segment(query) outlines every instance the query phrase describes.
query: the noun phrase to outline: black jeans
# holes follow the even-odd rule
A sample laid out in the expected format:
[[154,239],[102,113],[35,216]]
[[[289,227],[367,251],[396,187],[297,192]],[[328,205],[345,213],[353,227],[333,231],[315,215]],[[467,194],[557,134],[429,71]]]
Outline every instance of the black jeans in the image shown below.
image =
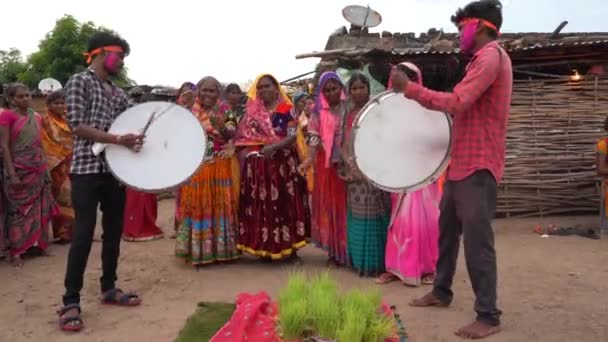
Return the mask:
[[120,250],[120,244],[123,226],[123,218],[125,202],[125,189],[110,173],[79,175],[74,174],[70,175],[72,200],[75,213],[74,232],[68,256],[65,283],[66,292],[63,297],[64,305],[80,303],[80,292],[83,286],[83,278],[94,235],[97,217],[97,209],[99,205],[102,212],[103,239],[102,246],[102,269],[103,273],[100,279],[102,293],[114,288],[117,277],[117,267]]
[[450,304],[454,295],[451,289],[456,268],[460,244],[460,238],[463,234],[463,240],[466,264],[473,290],[476,296],[475,307],[478,320],[494,326],[499,325],[501,312],[497,307],[497,267],[494,243],[494,235],[491,224],[496,209],[497,184],[492,174],[486,170],[480,170],[460,181],[447,181],[444,186],[444,192],[441,200],[439,224],[440,233],[439,242],[439,255],[433,293],[442,303]]

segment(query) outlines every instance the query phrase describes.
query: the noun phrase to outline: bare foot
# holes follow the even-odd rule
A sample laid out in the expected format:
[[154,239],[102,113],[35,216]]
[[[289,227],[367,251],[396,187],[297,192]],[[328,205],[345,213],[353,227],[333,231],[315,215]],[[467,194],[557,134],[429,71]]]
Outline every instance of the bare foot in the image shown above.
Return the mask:
[[435,274],[428,274],[424,276],[423,276],[421,280],[422,284],[425,285],[433,285],[435,276],[433,275]]
[[20,256],[15,256],[11,258],[11,265],[16,268],[22,268],[24,264],[24,261],[22,257]]
[[387,284],[391,282],[395,281],[399,278],[398,277],[391,273],[387,272],[382,274],[375,280],[376,285],[377,284]]
[[455,335],[465,339],[482,339],[490,336],[497,333],[501,330],[500,326],[493,326],[480,321],[476,321],[472,323],[461,328],[455,332]]
[[432,292],[430,292],[420,298],[412,300],[409,304],[410,306],[415,307],[429,307],[433,306],[442,307],[446,307],[450,305],[439,301]]

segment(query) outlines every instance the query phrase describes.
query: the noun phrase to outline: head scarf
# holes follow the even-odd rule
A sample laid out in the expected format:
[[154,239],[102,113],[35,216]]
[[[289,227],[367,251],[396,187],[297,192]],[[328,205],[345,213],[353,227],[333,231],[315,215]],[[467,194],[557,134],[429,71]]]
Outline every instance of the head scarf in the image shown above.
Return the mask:
[[262,99],[257,96],[257,86],[260,80],[265,77],[271,77],[278,86],[278,97],[279,103],[275,111],[288,115],[293,105],[291,101],[274,76],[267,74],[260,74],[254,81],[247,94],[248,98],[245,114],[240,121],[234,141],[235,146],[247,146],[266,145],[276,143],[282,139],[275,134],[272,124],[271,115],[266,108]]
[[307,93],[300,91],[296,93],[293,98],[293,103],[294,105],[298,102],[304,98],[308,97],[309,95]]
[[315,110],[319,115],[319,134],[321,139],[321,143],[325,151],[325,167],[329,167],[334,141],[334,137],[340,121],[337,117],[330,112],[330,106],[323,92],[323,89],[326,83],[330,80],[336,80],[342,87],[342,89],[340,97],[341,101],[346,101],[346,95],[344,90],[344,86],[336,72],[326,72],[321,75],[316,91],[316,99]]
[[[196,86],[196,92],[195,101],[192,107],[191,111],[199,120],[201,122],[208,133],[214,135],[219,135],[219,133],[213,126],[211,120],[211,116],[219,114],[223,114],[227,109],[227,105],[220,101],[219,96],[221,93],[221,85],[217,79],[211,76],[206,76],[199,81]],[[213,81],[216,85],[218,92],[218,99],[216,103],[211,110],[205,110],[202,105],[202,103],[198,95],[199,90],[201,85],[207,81]]]

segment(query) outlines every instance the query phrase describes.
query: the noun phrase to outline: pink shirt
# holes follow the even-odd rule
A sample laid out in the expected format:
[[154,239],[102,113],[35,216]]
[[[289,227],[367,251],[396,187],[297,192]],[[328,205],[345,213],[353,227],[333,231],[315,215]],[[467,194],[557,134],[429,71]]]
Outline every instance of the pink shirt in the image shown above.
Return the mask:
[[505,145],[507,129],[507,122],[510,109],[513,79],[511,60],[505,51],[495,41],[487,44],[476,53],[467,66],[463,80],[457,85],[451,93],[434,91],[409,81],[404,92],[405,96],[415,100],[428,109],[446,112],[453,116],[453,127],[452,147],[450,164],[447,173],[447,179],[455,181],[462,180],[476,171],[487,169],[492,173],[498,183],[504,175]]

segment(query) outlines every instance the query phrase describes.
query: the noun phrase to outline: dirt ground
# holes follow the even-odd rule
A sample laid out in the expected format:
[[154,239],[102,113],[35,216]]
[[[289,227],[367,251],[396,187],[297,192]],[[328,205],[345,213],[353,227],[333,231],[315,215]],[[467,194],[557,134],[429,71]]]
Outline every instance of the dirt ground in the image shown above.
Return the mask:
[[[125,341],[166,342],[173,340],[199,301],[232,301],[239,292],[268,291],[272,296],[283,285],[292,266],[265,264],[249,257],[235,264],[206,267],[199,272],[173,258],[174,240],[168,239],[142,243],[123,243],[118,283],[123,289],[136,291],[145,298],[140,308],[105,307],[99,303],[100,243],[94,244],[85,278],[82,302],[86,329],[78,335],[64,334],[57,329],[55,311],[59,308],[68,246],[51,246],[52,256],[27,260],[23,269],[16,270],[4,262],[0,263],[0,342],[37,341],[52,342],[56,341],[119,342]],[[593,227],[597,219],[589,217],[561,217],[546,219],[510,219],[495,221],[499,269],[499,288],[500,306],[504,313],[504,331],[487,341],[561,341],[608,341],[608,237],[598,241],[579,237],[560,237],[542,238],[530,232],[535,223],[554,223],[558,225],[580,224]],[[413,342],[458,341],[452,331],[474,318],[472,292],[462,257],[455,280],[456,299],[449,309],[414,309],[407,306],[409,300],[426,292],[428,288],[411,289],[395,283],[382,287],[386,300],[397,307]],[[323,271],[326,259],[321,251],[307,246],[301,253],[306,271]],[[364,279],[347,270],[333,270],[332,274],[346,287],[355,286],[361,287],[376,286],[371,279]],[[167,200],[159,204],[159,223],[164,227],[171,228],[173,201]]]

